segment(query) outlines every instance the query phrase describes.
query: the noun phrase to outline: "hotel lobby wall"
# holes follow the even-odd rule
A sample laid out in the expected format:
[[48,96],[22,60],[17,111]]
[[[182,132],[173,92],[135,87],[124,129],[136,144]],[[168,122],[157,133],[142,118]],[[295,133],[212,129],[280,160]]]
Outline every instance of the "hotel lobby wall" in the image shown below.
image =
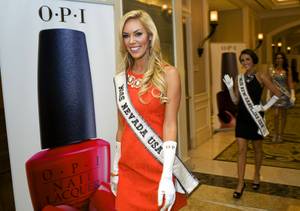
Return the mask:
[[193,148],[199,145],[208,139],[211,135],[211,120],[210,115],[211,111],[210,104],[210,83],[211,85],[210,77],[209,46],[209,42],[204,43],[204,51],[201,57],[197,54],[197,48],[199,47],[199,43],[206,37],[209,32],[208,14],[209,6],[207,0],[203,0],[201,1],[191,1],[191,15],[192,45],[193,46],[192,51],[193,65],[192,63],[193,77],[194,75],[193,81],[194,85],[193,90],[192,102],[194,110],[193,109],[194,129],[194,139],[191,146]]
[[[203,6],[203,1],[191,1],[191,6],[192,32],[193,54],[193,60],[194,82],[194,93],[192,94],[199,94],[205,92],[207,92],[207,82],[202,79],[206,77],[205,72],[205,63],[204,58],[205,54],[208,54],[208,50],[205,45],[204,47],[204,51],[202,57],[199,57],[197,53],[197,48],[199,44],[204,38],[206,35],[207,31],[205,27],[204,21],[206,20],[207,16],[208,15],[204,13]],[[198,15],[201,14],[203,15]]]
[[243,42],[243,14],[241,10],[239,9],[234,9],[236,10],[231,10],[221,11],[217,14],[219,14],[218,26],[216,32],[213,36],[210,41],[213,42],[217,42],[228,43],[239,42],[237,43]]
[[219,23],[216,32],[213,36],[210,41],[216,43],[222,42],[235,43],[245,43],[248,48],[254,48],[256,44],[256,39],[257,35],[260,31],[260,26],[258,18],[253,11],[248,7],[240,9],[229,10],[219,11]]
[[[266,39],[261,48],[262,49],[261,60],[262,63],[271,63],[272,61],[271,51],[272,37],[274,32],[277,33],[276,31],[280,32],[280,28],[282,28],[287,25],[293,25],[293,23],[299,22],[300,18],[300,10],[299,8],[299,12],[293,13],[288,13],[283,16],[279,16],[262,17],[260,21],[261,23],[261,32],[265,34]],[[267,40],[269,34],[269,40]]]
[[291,22],[298,21],[300,18],[300,9],[299,11],[299,15],[290,15],[277,17],[263,18],[261,19],[262,27],[264,33],[267,33],[274,30],[275,29],[281,27],[283,25],[287,24]]

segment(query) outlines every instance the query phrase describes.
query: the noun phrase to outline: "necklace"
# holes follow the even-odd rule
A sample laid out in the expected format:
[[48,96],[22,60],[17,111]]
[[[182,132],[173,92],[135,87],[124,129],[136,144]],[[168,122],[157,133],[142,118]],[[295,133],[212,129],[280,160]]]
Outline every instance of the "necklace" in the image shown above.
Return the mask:
[[255,77],[255,73],[251,73],[249,74],[245,74],[245,79],[246,83],[250,83],[254,78]]
[[280,68],[276,68],[276,70],[275,68],[272,75],[274,76],[278,76],[281,77],[285,76],[286,72],[286,71]]
[[127,84],[133,88],[140,88],[141,86],[141,79],[137,78],[136,77],[132,75],[128,75],[128,77]]

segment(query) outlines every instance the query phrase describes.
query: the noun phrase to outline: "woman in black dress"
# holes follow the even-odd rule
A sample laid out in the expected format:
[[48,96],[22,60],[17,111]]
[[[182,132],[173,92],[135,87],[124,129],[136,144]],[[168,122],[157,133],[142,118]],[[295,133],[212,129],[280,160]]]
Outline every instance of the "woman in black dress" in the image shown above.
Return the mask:
[[[262,133],[253,117],[253,112],[259,112],[262,116],[264,111],[271,107],[278,99],[281,93],[272,82],[270,75],[266,72],[261,72],[257,71],[256,66],[258,62],[258,58],[254,51],[250,49],[246,49],[241,52],[239,59],[245,71],[245,73],[240,77],[243,77],[248,95],[253,102],[252,106],[247,106],[241,96],[241,87],[236,80],[234,85],[232,78],[228,75],[225,75],[223,80],[229,91],[232,100],[238,107],[235,134],[238,147],[238,160],[237,164],[238,184],[233,194],[233,198],[241,198],[245,186],[244,177],[245,173],[247,149],[248,140],[252,140],[255,156],[255,169],[252,188],[256,190],[259,188],[260,176],[260,169],[263,157],[262,144],[262,140],[263,138]],[[261,94],[262,96],[263,87],[265,87],[275,94],[264,106],[260,104]]]

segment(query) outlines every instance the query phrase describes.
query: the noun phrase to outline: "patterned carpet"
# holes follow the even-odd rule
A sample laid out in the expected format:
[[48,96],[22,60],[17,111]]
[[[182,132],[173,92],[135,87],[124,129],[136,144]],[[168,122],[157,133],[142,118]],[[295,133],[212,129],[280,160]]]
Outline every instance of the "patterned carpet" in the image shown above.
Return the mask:
[[[261,180],[260,185],[261,185],[259,190],[253,190],[251,186],[253,181],[245,179],[246,187],[245,191],[251,192],[273,195],[290,198],[300,199],[300,187],[287,185],[278,184],[267,182],[262,182]],[[200,183],[200,184],[204,184],[214,186],[227,188],[234,189],[236,186],[237,181],[236,178],[223,176],[208,174],[197,172],[193,172],[194,175],[199,179]]]
[[[284,134],[283,135],[283,142],[277,143],[272,142],[273,126],[273,112],[271,108],[266,114],[267,125],[270,131],[271,135],[263,140],[263,146],[264,154],[263,165],[270,166],[285,168],[300,169],[300,86],[298,83],[296,93],[296,103],[294,107],[288,109],[287,116],[287,122]],[[231,143],[225,150],[215,157],[215,161],[216,160],[235,162],[237,161],[237,146],[236,142]],[[248,145],[247,160],[248,163],[254,163],[254,152],[250,141]]]

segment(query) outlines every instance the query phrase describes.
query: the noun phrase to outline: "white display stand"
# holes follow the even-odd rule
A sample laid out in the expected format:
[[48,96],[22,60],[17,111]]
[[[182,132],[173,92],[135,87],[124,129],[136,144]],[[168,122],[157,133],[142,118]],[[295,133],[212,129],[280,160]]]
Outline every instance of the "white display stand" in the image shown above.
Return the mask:
[[37,72],[38,40],[39,32],[44,29],[59,28],[68,28],[83,31],[86,36],[93,86],[96,118],[97,132],[98,137],[113,143],[115,139],[115,135],[117,124],[117,117],[114,93],[113,81],[113,77],[116,67],[115,49],[114,12],[113,4],[93,3],[89,3],[81,1],[37,0],[32,1],[24,0],[0,1],[0,60],[7,133],[9,151],[15,203],[17,211],[29,211],[33,210],[30,198],[25,170],[25,163],[27,159],[37,152],[41,150],[39,126],[37,88]]
[[217,101],[216,96],[219,91],[221,91],[221,85],[222,81],[221,76],[221,67],[222,53],[228,52],[232,52],[236,54],[237,58],[237,60],[238,70],[241,71],[241,66],[239,62],[239,58],[240,52],[247,46],[243,43],[211,43],[211,67],[212,81],[211,80],[212,87],[212,106],[213,104],[212,111],[212,120],[213,130],[215,131],[220,129],[220,123],[218,117],[218,112]]

